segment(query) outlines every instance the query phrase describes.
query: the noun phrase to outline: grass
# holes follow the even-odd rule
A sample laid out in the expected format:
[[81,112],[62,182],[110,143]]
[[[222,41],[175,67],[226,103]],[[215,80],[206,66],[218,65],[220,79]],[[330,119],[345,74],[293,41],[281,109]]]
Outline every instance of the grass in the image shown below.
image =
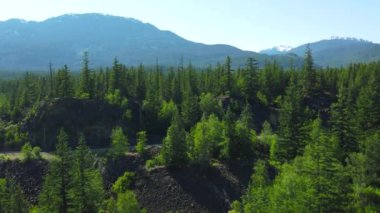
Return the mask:
[[[0,153],[0,160],[4,159],[5,160],[23,160],[24,158],[22,153],[20,152],[2,152],[4,153]],[[50,161],[56,158],[53,154],[45,152],[41,152],[41,158],[45,160]]]

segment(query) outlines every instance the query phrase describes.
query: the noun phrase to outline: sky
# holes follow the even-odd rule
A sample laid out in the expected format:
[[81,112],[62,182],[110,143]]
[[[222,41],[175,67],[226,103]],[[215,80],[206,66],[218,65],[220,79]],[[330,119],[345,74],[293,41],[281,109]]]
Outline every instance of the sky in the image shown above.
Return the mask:
[[197,42],[208,44],[229,44],[244,50],[258,51],[280,45],[289,45],[293,47],[303,44],[330,38],[334,36],[359,38],[380,43],[380,0],[375,0],[1,0],[0,15],[0,22],[13,18],[19,18],[27,20],[42,21],[48,18],[70,13],[99,13],[134,18],[146,23],[150,23],[162,30],[169,30],[186,39]]

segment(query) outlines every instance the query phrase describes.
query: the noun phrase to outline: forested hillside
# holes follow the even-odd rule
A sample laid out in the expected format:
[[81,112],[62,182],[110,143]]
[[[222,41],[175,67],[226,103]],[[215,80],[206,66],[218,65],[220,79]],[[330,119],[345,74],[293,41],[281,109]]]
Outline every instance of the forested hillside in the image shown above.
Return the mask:
[[[380,62],[364,64],[353,64],[343,68],[319,68],[315,65],[310,49],[305,50],[303,68],[284,69],[277,62],[267,62],[263,68],[259,68],[254,58],[247,58],[245,66],[234,69],[228,56],[223,64],[196,70],[191,63],[168,68],[123,65],[115,58],[112,66],[104,69],[92,69],[87,52],[83,55],[81,73],[70,72],[70,67],[64,66],[56,70],[52,68],[49,73],[26,73],[22,75],[2,77],[0,81],[0,151],[22,151],[24,162],[41,158],[40,151],[52,151],[55,155],[50,161],[37,202],[29,202],[23,198],[23,190],[11,176],[2,175],[0,181],[0,212],[27,212],[29,208],[36,212],[143,212],[146,206],[140,205],[142,198],[135,195],[139,188],[132,190],[132,183],[139,183],[133,173],[127,172],[120,176],[112,186],[106,187],[100,169],[103,164],[115,162],[126,155],[144,156],[145,166],[138,171],[158,171],[166,167],[169,171],[198,170],[206,173],[232,163],[239,165],[246,163],[252,164],[253,172],[247,188],[241,198],[235,201],[228,200],[230,212],[380,212],[380,192],[380,149]],[[148,154],[148,144],[161,144],[157,152]],[[0,161],[7,161],[7,155],[3,153],[0,157]],[[207,181],[216,181],[215,175],[209,175]]]

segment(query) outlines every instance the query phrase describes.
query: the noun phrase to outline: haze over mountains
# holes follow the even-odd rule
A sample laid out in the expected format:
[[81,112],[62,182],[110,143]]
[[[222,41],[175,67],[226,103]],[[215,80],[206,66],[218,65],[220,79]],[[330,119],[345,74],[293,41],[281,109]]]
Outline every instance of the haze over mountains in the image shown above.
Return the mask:
[[[80,69],[83,51],[89,51],[91,67],[100,67],[111,66],[115,56],[119,61],[128,65],[138,65],[142,63],[149,66],[157,64],[171,66],[177,66],[182,59],[185,64],[191,62],[194,66],[203,67],[210,65],[215,65],[219,62],[223,63],[227,56],[231,56],[234,66],[243,66],[248,57],[255,57],[261,66],[267,61],[275,60],[285,67],[291,65],[302,66],[302,59],[306,46],[304,45],[291,49],[287,47],[281,48],[285,52],[271,51],[273,52],[263,51],[259,53],[248,51],[244,51],[235,47],[223,44],[209,45],[189,41],[169,31],[160,30],[154,26],[134,19],[98,14],[85,14],[77,15],[73,14],[51,18],[41,22],[27,21],[16,19],[0,22],[0,70],[46,70],[50,61],[56,68],[66,64],[73,70]],[[346,65],[352,62],[366,62],[380,59],[380,45],[360,40],[347,40],[336,39],[317,42],[310,44],[316,64],[324,66],[337,66]]]

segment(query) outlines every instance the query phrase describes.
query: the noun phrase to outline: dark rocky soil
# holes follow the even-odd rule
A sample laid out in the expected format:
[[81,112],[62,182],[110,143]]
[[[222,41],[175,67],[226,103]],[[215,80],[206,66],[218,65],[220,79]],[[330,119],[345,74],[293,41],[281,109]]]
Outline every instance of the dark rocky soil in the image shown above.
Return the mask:
[[190,167],[172,170],[162,167],[140,173],[135,185],[135,191],[140,203],[150,212],[166,212],[170,211],[177,212],[227,212],[233,200],[239,199],[246,186],[247,181],[251,172],[249,168],[241,168],[247,170],[244,176],[237,176],[231,172],[230,168],[224,165],[219,165],[205,169],[201,169],[197,167]]
[[[233,162],[228,165],[219,163],[214,163],[212,167],[202,168],[195,166],[190,166],[182,168],[172,169],[164,167],[158,167],[148,171],[144,167],[145,159],[135,153],[131,153],[125,157],[109,161],[102,169],[106,189],[108,189],[114,181],[126,171],[130,171],[135,172],[135,180],[132,186],[142,207],[146,208],[150,212],[158,213],[171,211],[176,212],[227,212],[233,200],[239,199],[246,188],[252,171],[252,162]],[[48,164],[46,161],[33,161],[29,162],[13,161],[0,162],[0,178],[7,177],[15,178],[17,182],[21,185],[29,201],[35,205],[43,182],[43,175],[47,172]],[[155,152],[157,147],[151,148]]]
[[30,161],[26,162],[22,162],[18,160],[13,161],[0,161],[0,178],[8,178],[16,180],[17,184],[18,182],[22,188],[27,199],[33,204],[37,203],[38,195],[42,187],[43,177],[46,173],[48,169],[48,161],[38,160]]

